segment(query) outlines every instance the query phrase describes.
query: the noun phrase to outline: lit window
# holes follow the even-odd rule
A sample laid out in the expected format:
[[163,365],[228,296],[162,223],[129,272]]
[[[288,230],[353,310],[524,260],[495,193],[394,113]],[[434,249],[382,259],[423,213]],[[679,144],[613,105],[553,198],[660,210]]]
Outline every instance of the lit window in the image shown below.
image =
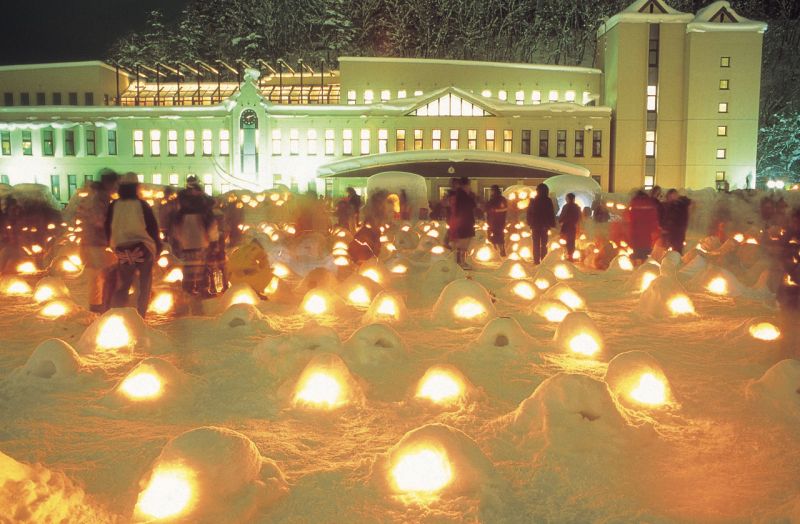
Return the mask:
[[515,96],[516,104],[521,105],[525,104],[524,103],[525,94],[524,91],[520,90],[515,93]]
[[407,97],[407,93],[406,90],[398,90],[397,94],[397,98],[400,99],[404,99]]
[[195,153],[195,131],[191,129],[187,129],[184,134],[185,144],[185,155],[189,156],[193,156]]
[[724,56],[720,58],[720,67],[730,67],[730,61],[731,63],[730,57]]
[[540,130],[539,135],[539,155],[537,156],[543,157],[547,157],[549,154],[549,130]]
[[325,129],[325,155],[329,156],[334,155],[335,151],[335,130],[331,129]]
[[10,131],[0,131],[0,155],[7,156],[11,156],[11,135]]
[[396,142],[395,151],[406,151],[406,129],[396,129]]
[[475,129],[469,129],[468,132],[468,149],[471,150],[476,150],[477,148],[477,130]]
[[389,101],[391,97],[391,94],[389,90],[382,90],[381,93],[381,101],[384,102]]
[[566,157],[567,145],[566,147],[567,135],[567,130],[557,130],[557,144],[556,157]]
[[432,149],[435,150],[440,150],[441,148],[441,129],[433,129],[432,132]]
[[575,155],[573,156],[580,157],[584,157],[584,148],[585,130],[575,130]]
[[421,129],[414,129],[414,150],[422,150],[423,148],[423,130]]
[[450,149],[455,150],[459,149],[459,130],[457,129],[451,129],[450,132]]
[[491,90],[485,89],[481,92],[482,96],[487,98],[491,98],[492,94]]
[[134,156],[143,156],[143,137],[144,135],[143,130],[133,130],[133,144]]
[[575,102],[576,98],[576,92],[573,90],[569,90],[565,92],[565,101],[570,102]]
[[726,176],[726,172],[724,171],[716,171],[715,178],[716,181],[724,181]]
[[549,98],[548,98],[550,102],[557,102],[558,100],[558,91],[556,90],[552,90],[550,91],[549,92]]
[[226,129],[222,129],[224,130],[220,130],[220,155],[224,156],[228,156],[230,153],[230,131]]
[[503,132],[503,151],[506,153],[511,153],[512,151],[513,134],[513,130],[509,129],[505,129]]
[[317,136],[317,129],[307,129],[307,155],[317,155],[317,147],[318,143]]
[[157,129],[151,129],[149,133],[150,137],[150,146],[151,156],[160,156],[161,152],[161,131]]
[[648,190],[653,188],[653,187],[655,183],[655,179],[654,175],[646,175],[644,178],[644,188]]
[[178,134],[177,130],[168,130],[168,156],[177,156],[178,152]]
[[602,130],[594,130],[593,133],[592,156],[595,157],[602,157]]
[[155,174],[152,174],[152,184],[157,185],[161,185],[162,183],[162,175],[157,173],[153,173]]
[[485,149],[488,151],[493,151],[495,148],[495,129],[486,129],[485,132]]
[[446,94],[439,98],[431,101],[424,106],[417,108],[413,114],[417,116],[483,116],[488,115],[483,109],[460,97],[452,94]]
[[281,155],[282,151],[282,144],[281,129],[274,129],[271,131],[272,143],[272,155]]
[[343,155],[353,155],[353,134],[352,129],[345,129],[342,131],[343,141]]
[[722,90],[728,90],[729,88],[729,80],[727,79],[721,79],[719,82],[719,89]]
[[169,175],[169,184],[172,186],[178,186],[179,184],[179,176],[177,173],[173,173]]
[[143,174],[137,174],[137,179],[139,183],[143,183],[145,182],[145,178]]
[[388,129],[378,129],[378,153],[386,153],[388,150]]
[[647,111],[657,111],[657,86],[651,85],[647,85]]
[[533,90],[532,93],[532,103],[535,104],[540,104],[542,99],[541,95],[541,91],[537,90]]
[[372,104],[374,99],[374,94],[372,90],[365,90],[364,93],[364,103],[367,104]]
[[721,126],[717,126],[717,136],[727,136],[727,126],[725,125],[719,125]]
[[645,152],[646,157],[655,157],[655,131],[646,131]]
[[355,90],[348,90],[347,93],[347,101],[348,105],[355,105],[356,101],[357,95]]
[[724,102],[720,102],[718,105],[718,112],[721,113],[727,113],[728,111],[728,103]]
[[360,155],[366,155],[370,154],[370,150],[371,132],[369,129],[360,129]]
[[213,194],[213,175],[208,174],[203,176],[204,192],[209,196]]
[[421,90],[415,90],[414,93],[414,97],[422,96],[423,95],[423,91]]
[[203,129],[202,132],[202,152],[203,156],[211,156],[213,152],[213,145],[212,143],[213,139],[213,135],[211,129]]
[[292,129],[290,129],[289,144],[289,149],[290,155],[299,155],[299,130],[295,128]]
[[583,95],[582,101],[583,105],[588,105],[591,100],[591,93],[588,91],[584,91],[582,97]]
[[716,151],[716,158],[719,159],[726,159],[726,156],[727,152],[725,148],[718,148]]
[[499,90],[498,93],[498,99],[502,101],[506,101],[507,99],[507,94],[506,90]]
[[87,129],[85,134],[86,142],[86,154],[90,156],[96,155],[96,131],[93,129]]

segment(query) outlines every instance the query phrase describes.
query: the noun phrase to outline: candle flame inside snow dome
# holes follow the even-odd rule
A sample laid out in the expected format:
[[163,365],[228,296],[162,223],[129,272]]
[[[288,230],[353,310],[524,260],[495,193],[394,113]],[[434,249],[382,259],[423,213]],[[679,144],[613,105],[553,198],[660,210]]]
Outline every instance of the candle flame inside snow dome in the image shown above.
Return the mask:
[[584,306],[585,304],[584,300],[574,291],[570,289],[563,289],[558,292],[557,296],[558,300],[565,304],[567,306],[573,309],[578,309]]
[[418,448],[401,455],[391,469],[391,479],[396,490],[411,495],[425,497],[434,495],[443,489],[452,481],[453,475],[452,467],[446,453],[428,446]]
[[80,268],[70,260],[66,259],[61,262],[61,269],[66,272],[69,273],[74,273],[80,271]]
[[367,307],[371,302],[371,298],[367,290],[364,286],[358,285],[352,289],[348,295],[348,301],[352,304],[356,306]]
[[391,273],[396,274],[403,274],[407,273],[408,269],[408,268],[405,264],[399,263],[395,265],[390,269]]
[[728,285],[726,280],[723,277],[719,276],[714,278],[707,284],[706,289],[712,293],[718,295],[726,295],[728,292]]
[[111,315],[104,320],[100,326],[98,332],[96,339],[96,343],[99,349],[108,350],[120,349],[131,344],[131,336],[123,318],[117,315]]
[[16,269],[19,274],[32,274],[38,271],[34,263],[30,261],[26,261],[21,263],[17,265]]
[[35,292],[33,297],[36,302],[40,303],[45,302],[55,297],[56,293],[52,286],[45,285],[39,287]]
[[634,268],[633,264],[629,256],[625,255],[621,255],[619,258],[619,266],[621,270],[628,271],[632,271]]
[[174,298],[172,293],[168,291],[162,291],[155,296],[150,305],[150,310],[158,314],[164,315],[170,312],[174,305]]
[[569,342],[569,350],[574,353],[585,356],[594,356],[600,349],[600,345],[596,339],[587,333],[582,333],[573,337]]
[[694,306],[688,296],[680,294],[669,299],[667,304],[669,309],[673,315],[682,315],[693,314],[695,310]]
[[342,405],[345,403],[342,386],[338,378],[332,374],[326,371],[320,370],[312,373],[305,377],[297,387],[294,399],[295,405],[302,405],[310,407],[326,409],[333,409]]
[[166,268],[169,264],[169,259],[165,256],[160,256],[157,262],[157,265],[162,268]]
[[642,274],[640,285],[640,292],[646,291],[654,280],[659,276],[654,272],[649,272],[649,271]]
[[550,281],[545,278],[541,277],[536,279],[535,278],[534,284],[538,289],[543,290],[549,288],[551,284]]
[[445,250],[443,246],[439,245],[435,245],[437,246],[432,247],[430,251],[433,254],[440,254],[444,253]]
[[453,313],[457,318],[468,319],[473,319],[486,313],[485,307],[478,301],[470,297],[464,297],[457,301],[453,308]]
[[288,277],[290,273],[288,267],[281,263],[274,263],[272,270],[274,275],[282,279]]
[[464,395],[465,386],[462,380],[454,374],[446,370],[442,369],[433,368],[426,372],[419,382],[415,397],[429,400],[434,403],[443,405],[455,403]]
[[329,308],[325,297],[320,294],[312,292],[306,298],[302,307],[305,312],[314,315],[321,315],[327,313]]
[[760,322],[749,327],[749,332],[751,336],[759,340],[768,341],[773,341],[780,337],[780,331],[778,327],[768,322]]
[[41,309],[40,314],[45,317],[48,318],[56,319],[66,315],[69,310],[69,306],[62,301],[55,300],[48,303]]
[[242,289],[233,296],[231,300],[230,305],[241,304],[246,304],[255,306],[258,303],[257,299],[252,291],[248,289]]
[[175,283],[183,280],[183,271],[178,267],[174,267],[165,277],[163,282],[170,283]]
[[17,296],[30,294],[32,290],[29,284],[21,279],[15,278],[10,280],[6,286],[5,291],[7,295]]
[[185,467],[175,466],[173,467],[160,467],[154,471],[146,488],[140,493],[136,506],[136,512],[150,519],[164,519],[176,517],[188,510],[194,498],[194,473]]
[[665,383],[654,374],[649,372],[645,372],[640,376],[639,381],[634,389],[630,391],[630,397],[634,400],[642,404],[653,406],[663,405],[667,400],[667,392]]
[[347,257],[343,255],[335,257],[333,262],[336,266],[340,267],[344,267],[349,265],[350,263]]
[[398,305],[396,301],[393,297],[389,296],[385,296],[381,298],[376,310],[377,314],[380,316],[395,318],[396,319],[398,315]]
[[162,395],[162,383],[159,377],[155,373],[148,371],[141,371],[125,378],[120,387],[121,392],[129,398],[133,400],[146,400],[156,398]]
[[556,303],[554,303],[548,307],[544,312],[544,318],[550,322],[559,323],[563,321],[565,317],[569,314],[570,310],[566,306]]
[[382,279],[380,273],[376,269],[372,268],[364,269],[360,274],[378,284],[381,284]]
[[526,281],[521,281],[514,284],[512,288],[512,292],[519,297],[526,300],[532,300],[535,298],[536,294],[534,287],[530,283]]
[[573,274],[571,270],[567,266],[566,264],[561,263],[556,265],[553,269],[553,275],[560,280],[567,280],[573,278]]
[[528,274],[525,270],[520,263],[517,262],[512,265],[507,275],[515,279],[520,279],[527,278]]
[[492,260],[492,254],[491,249],[488,245],[484,245],[477,250],[475,257],[478,261],[482,262],[486,262]]

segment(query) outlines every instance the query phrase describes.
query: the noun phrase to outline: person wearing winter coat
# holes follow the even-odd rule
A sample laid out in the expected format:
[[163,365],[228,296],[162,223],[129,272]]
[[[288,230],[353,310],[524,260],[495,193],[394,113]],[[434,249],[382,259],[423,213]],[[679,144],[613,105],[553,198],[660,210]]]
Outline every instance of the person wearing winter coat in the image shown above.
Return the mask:
[[629,203],[629,221],[630,233],[629,237],[630,245],[633,250],[631,260],[638,263],[645,261],[651,253],[656,235],[659,229],[659,213],[658,208],[653,199],[643,191],[639,189]]
[[463,177],[455,180],[454,190],[450,199],[451,214],[448,220],[450,247],[456,250],[456,259],[458,264],[465,268],[469,268],[465,258],[469,245],[475,234],[475,210],[477,206],[476,199],[469,186],[469,178]]
[[569,192],[566,196],[566,202],[561,211],[559,218],[559,222],[561,225],[561,236],[566,242],[567,260],[572,261],[575,249],[576,237],[579,224],[581,220],[581,211],[579,206],[575,202],[575,195]]
[[547,254],[548,248],[547,244],[549,230],[556,226],[555,208],[552,201],[549,196],[549,189],[546,184],[540,183],[537,187],[536,192],[536,196],[531,200],[526,213],[527,221],[531,229],[533,248],[534,263],[538,265]]
[[112,290],[103,291],[108,286],[114,286],[110,279],[115,260],[112,254],[107,251],[108,241],[105,231],[105,222],[111,202],[111,196],[116,190],[119,177],[117,173],[109,170],[105,170],[100,172],[100,181],[91,183],[88,195],[80,201],[77,211],[77,218],[81,221],[82,231],[82,237],[80,247],[80,255],[85,264],[85,272],[87,276],[89,311],[96,313],[103,313],[107,308]]
[[661,223],[663,232],[662,237],[667,248],[671,248],[678,253],[682,254],[689,221],[689,207],[691,202],[686,196],[680,196],[676,189],[670,189],[667,193],[666,201],[663,205],[663,209],[661,217]]
[[176,214],[174,226],[174,235],[181,247],[180,255],[183,265],[183,277],[182,286],[184,290],[191,295],[205,294],[207,279],[207,253],[211,240],[211,227],[215,225],[213,217],[213,201],[202,190],[199,183],[195,177],[188,177],[186,188],[178,193],[178,210]]
[[501,256],[506,256],[504,235],[508,208],[507,199],[501,195],[499,185],[492,185],[490,197],[486,204],[486,219],[488,227],[488,234],[489,240],[499,251]]
[[122,176],[118,190],[119,198],[110,205],[105,222],[105,232],[110,245],[117,257],[117,284],[111,299],[111,307],[124,307],[127,303],[130,289],[137,274],[139,278],[138,285],[137,310],[144,319],[149,305],[152,280],[152,269],[155,258],[161,249],[158,224],[150,205],[138,196],[138,176],[129,172]]

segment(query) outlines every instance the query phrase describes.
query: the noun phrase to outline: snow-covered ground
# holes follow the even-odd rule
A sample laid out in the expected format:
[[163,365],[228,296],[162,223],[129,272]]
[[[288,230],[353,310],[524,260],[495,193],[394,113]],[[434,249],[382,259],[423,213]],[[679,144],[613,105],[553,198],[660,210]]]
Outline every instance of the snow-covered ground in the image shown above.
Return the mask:
[[[362,269],[381,284],[336,266],[330,253],[336,238],[321,239],[325,259],[316,258],[313,243],[269,242],[270,258],[291,270],[267,301],[232,292],[204,306],[204,316],[154,315],[143,324],[132,310],[113,311],[100,318],[74,306],[85,305],[85,279],[67,279],[69,316],[48,320],[31,294],[0,297],[0,522],[93,522],[147,520],[174,510],[189,522],[614,522],[737,521],[800,522],[800,363],[779,359],[780,342],[754,339],[750,327],[758,322],[779,323],[773,299],[735,253],[758,246],[736,243],[728,256],[694,252],[629,272],[623,256],[607,272],[560,264],[557,253],[539,268],[525,261],[473,260],[475,269],[464,274],[448,253],[429,252],[438,241],[422,232],[425,247],[391,253]],[[702,278],[726,277],[731,296],[719,296],[705,289]],[[678,295],[696,311],[674,318],[668,303]],[[657,278],[641,293],[642,274],[649,269]],[[414,231],[398,232],[397,244],[406,246]],[[303,279],[316,264],[328,268]],[[15,284],[4,280],[0,292]]]

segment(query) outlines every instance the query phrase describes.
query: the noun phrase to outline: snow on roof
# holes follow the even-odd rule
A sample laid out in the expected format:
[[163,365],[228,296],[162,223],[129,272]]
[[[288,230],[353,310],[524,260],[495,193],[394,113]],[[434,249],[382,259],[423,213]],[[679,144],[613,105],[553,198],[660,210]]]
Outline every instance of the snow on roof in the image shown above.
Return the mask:
[[728,1],[720,0],[709,5],[698,11],[696,16],[687,26],[687,32],[741,31],[753,31],[761,33],[766,32],[767,24],[763,22],[751,20],[740,15],[731,7]]
[[[104,62],[96,60],[91,61],[60,62],[56,63],[28,64],[6,65],[0,67],[0,72],[13,71],[48,69],[77,68],[75,67],[101,67],[116,72],[116,69],[112,66]],[[126,76],[130,76],[129,74],[120,69],[119,74]]]
[[505,62],[470,61],[466,60],[411,58],[379,57],[354,57],[347,56],[338,58],[338,62],[390,63],[395,63],[449,65],[475,67],[493,67],[548,71],[571,72],[593,74],[603,74],[600,69],[575,66],[568,66],[545,64],[533,64]]
[[637,0],[623,10],[602,23],[598,29],[597,36],[601,36],[619,23],[623,22],[640,23],[687,23],[692,21],[695,16],[690,13],[685,13],[678,11],[671,7],[663,0]]
[[114,126],[113,121],[129,118],[148,118],[179,119],[200,114],[204,116],[226,116],[231,108],[227,100],[221,104],[205,106],[20,106],[0,107],[0,129],[10,128],[17,129],[48,127],[69,127],[86,122],[93,122],[99,126],[103,127],[102,121],[110,122],[110,128]]
[[514,165],[524,167],[541,169],[559,174],[567,174],[585,177],[590,177],[590,170],[582,166],[550,158],[493,151],[469,150],[415,150],[413,151],[390,152],[343,159],[325,164],[317,168],[317,175],[323,177],[332,177],[356,170],[380,166],[386,166],[388,171],[390,167],[409,163],[432,162],[456,163],[465,162],[480,162],[490,164]]

